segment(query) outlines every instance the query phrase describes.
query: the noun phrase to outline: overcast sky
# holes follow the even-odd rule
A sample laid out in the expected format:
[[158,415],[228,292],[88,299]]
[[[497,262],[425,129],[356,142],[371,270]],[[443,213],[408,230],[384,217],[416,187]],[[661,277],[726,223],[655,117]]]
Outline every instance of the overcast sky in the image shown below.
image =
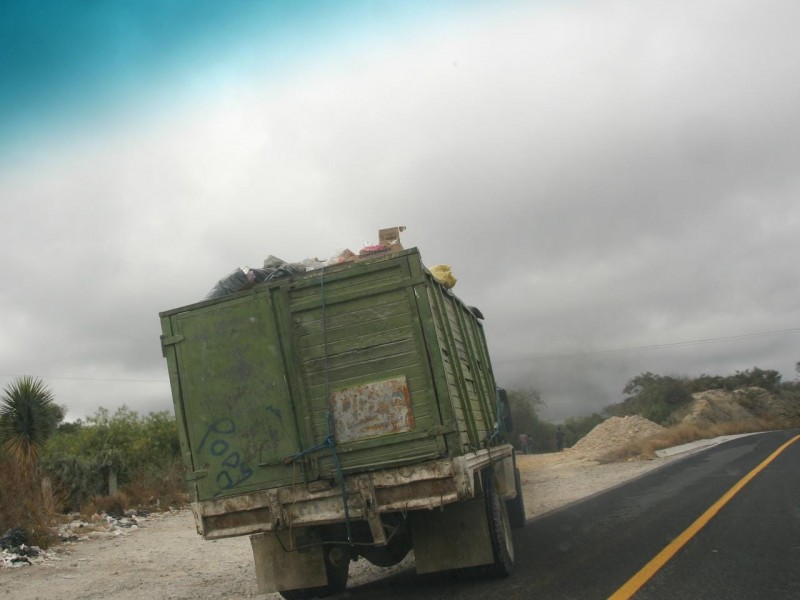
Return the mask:
[[0,3],[0,385],[22,374],[42,377],[72,420],[125,404],[141,413],[172,408],[157,313],[200,300],[219,279],[238,266],[258,266],[270,254],[295,262],[377,242],[377,229],[404,224],[403,244],[418,247],[427,265],[450,264],[459,280],[454,292],[483,312],[497,380],[506,387],[539,389],[552,419],[588,414],[621,399],[624,383],[645,370],[664,375],[728,374],[755,366],[778,370],[790,381],[800,354],[800,35],[800,4],[794,0],[495,2],[436,1],[272,2],[52,2],[20,0]]

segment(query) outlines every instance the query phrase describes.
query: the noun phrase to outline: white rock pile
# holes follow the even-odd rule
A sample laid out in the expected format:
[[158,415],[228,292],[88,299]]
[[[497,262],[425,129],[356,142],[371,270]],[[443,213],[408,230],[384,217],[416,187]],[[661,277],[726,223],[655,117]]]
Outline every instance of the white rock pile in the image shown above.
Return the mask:
[[592,460],[596,460],[632,441],[645,439],[666,430],[665,428],[649,420],[637,415],[621,417],[612,417],[598,425],[576,443],[573,447],[566,450],[576,456]]

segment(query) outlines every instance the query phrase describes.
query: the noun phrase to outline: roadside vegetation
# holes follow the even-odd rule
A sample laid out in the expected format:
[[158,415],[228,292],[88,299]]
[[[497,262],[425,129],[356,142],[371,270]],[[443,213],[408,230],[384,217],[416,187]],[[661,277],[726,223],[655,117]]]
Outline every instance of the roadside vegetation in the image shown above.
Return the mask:
[[0,479],[0,533],[13,527],[24,529],[32,543],[47,544],[50,523],[54,510],[49,483],[39,461],[39,456],[45,443],[64,416],[64,410],[55,403],[51,392],[40,380],[29,377],[22,377],[10,383],[4,390],[0,403]]
[[129,509],[142,508],[154,509],[185,503],[185,490],[175,420],[170,414],[163,412],[141,416],[124,406],[111,415],[105,408],[83,421],[64,423],[65,409],[57,404],[51,391],[40,379],[21,376],[7,385],[0,399],[0,534],[15,527],[24,530],[28,545],[50,546],[52,527],[66,514],[79,512],[87,516],[99,511],[120,515]]
[[[645,373],[631,379],[623,390],[628,396],[622,402],[607,407],[606,414],[614,416],[640,415],[667,428],[664,432],[644,440],[633,442],[606,456],[606,460],[623,460],[633,458],[652,458],[658,450],[696,441],[721,436],[800,427],[800,382],[783,382],[779,372],[755,367],[726,377],[705,375],[694,378],[656,375]],[[723,391],[716,398],[728,404],[729,415],[714,415],[713,409],[707,416],[689,414],[692,404],[704,398],[703,392]],[[800,373],[800,362],[796,368]]]
[[[659,375],[648,372],[633,377],[623,389],[624,399],[588,416],[569,418],[559,424],[549,422],[538,416],[545,403],[536,390],[510,391],[508,396],[515,429],[512,441],[517,445],[516,434],[524,432],[530,435],[533,453],[556,451],[555,431],[560,426],[564,433],[565,447],[570,447],[599,424],[610,417],[640,416],[667,428],[663,433],[643,441],[634,442],[608,455],[605,460],[623,460],[636,457],[652,458],[657,450],[699,440],[734,434],[800,427],[800,381],[784,382],[779,372],[755,367],[729,376],[703,375],[694,378],[671,375]],[[686,419],[700,393],[716,391],[728,392],[732,402],[742,409],[740,418]],[[800,374],[800,361],[795,368]]]
[[123,405],[113,414],[102,408],[86,420],[63,424],[48,441],[42,454],[42,467],[57,483],[59,509],[63,512],[79,512],[87,516],[98,511],[121,513],[127,508],[140,507],[156,508],[185,502],[183,475],[175,417],[166,412],[157,412],[142,416]]
[[775,430],[788,429],[800,427],[800,420],[777,417],[779,418],[760,418],[729,422],[706,424],[700,426],[682,423],[667,428],[664,432],[643,440],[634,441],[619,448],[605,455],[602,460],[610,462],[640,458],[649,459],[655,457],[658,450],[677,446],[704,439],[710,439],[722,436]]
[[743,371],[737,371],[733,376],[717,376],[703,375],[694,378],[657,375],[647,372],[632,378],[624,387],[623,392],[627,397],[620,403],[611,405],[604,411],[610,416],[638,415],[664,426],[669,426],[677,423],[681,415],[680,409],[691,402],[695,393],[713,390],[722,390],[733,391],[757,388],[773,394],[796,394],[800,389],[797,382],[783,384],[781,374],[773,370],[763,370],[756,367]]
[[[49,388],[39,378],[19,377],[4,388],[0,402],[0,534],[16,527],[26,531],[29,544],[48,547],[53,526],[70,514],[79,513],[87,518],[98,512],[121,516],[127,510],[145,509],[152,510],[185,504],[187,497],[175,419],[168,411],[141,415],[125,406],[112,413],[103,408],[84,420],[64,423],[65,409],[57,404]],[[562,429],[565,447],[570,447],[607,418],[639,415],[667,428],[663,433],[620,449],[606,460],[623,460],[635,457],[652,457],[656,450],[706,438],[773,429],[800,427],[800,381],[782,382],[779,372],[754,368],[727,376],[702,375],[694,378],[643,373],[632,378],[625,387],[623,400],[596,413],[553,424],[540,416],[546,402],[535,389],[509,390],[508,397],[514,428],[511,440],[516,446],[518,433],[529,434],[532,453],[556,452],[556,430]],[[748,418],[692,421],[686,418],[702,393],[714,390],[726,391]]]

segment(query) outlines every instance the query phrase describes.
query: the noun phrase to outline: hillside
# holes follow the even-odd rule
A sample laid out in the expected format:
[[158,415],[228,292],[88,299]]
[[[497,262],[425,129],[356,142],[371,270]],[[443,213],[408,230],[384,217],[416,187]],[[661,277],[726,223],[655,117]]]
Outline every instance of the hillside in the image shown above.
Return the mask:
[[677,422],[701,427],[719,424],[760,419],[773,420],[800,420],[800,402],[785,395],[776,395],[758,387],[749,387],[733,391],[725,390],[711,390],[693,394],[693,401],[675,414],[673,418]]
[[718,389],[692,394],[691,401],[671,414],[667,422],[674,423],[666,428],[637,414],[611,417],[599,424],[566,451],[571,457],[587,460],[623,460],[633,458],[652,458],[655,450],[722,435],[796,427],[800,427],[800,398],[793,394],[773,394],[760,387],[748,387],[733,391]]

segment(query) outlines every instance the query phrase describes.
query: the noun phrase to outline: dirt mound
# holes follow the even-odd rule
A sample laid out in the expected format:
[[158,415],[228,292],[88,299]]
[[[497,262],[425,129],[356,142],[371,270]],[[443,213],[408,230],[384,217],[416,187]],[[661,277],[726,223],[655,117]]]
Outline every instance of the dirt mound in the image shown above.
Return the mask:
[[767,393],[764,403],[765,409],[769,415],[776,417],[795,420],[800,418],[800,402],[793,401],[785,397],[778,397]]
[[737,421],[743,421],[753,419],[756,415],[752,411],[741,404],[738,397],[742,395],[726,390],[711,390],[693,394],[694,400],[690,405],[688,414],[681,419],[682,423],[700,426]]
[[758,418],[787,418],[792,419],[800,417],[800,407],[794,402],[783,397],[774,395],[759,387],[749,387],[733,391],[725,390],[712,390],[693,394],[694,400],[689,406],[687,414],[681,418],[680,422],[698,426],[706,426],[715,424],[750,420]]
[[583,458],[598,459],[634,440],[641,440],[662,432],[665,428],[649,420],[637,415],[621,417],[612,417],[598,425],[567,451]]

